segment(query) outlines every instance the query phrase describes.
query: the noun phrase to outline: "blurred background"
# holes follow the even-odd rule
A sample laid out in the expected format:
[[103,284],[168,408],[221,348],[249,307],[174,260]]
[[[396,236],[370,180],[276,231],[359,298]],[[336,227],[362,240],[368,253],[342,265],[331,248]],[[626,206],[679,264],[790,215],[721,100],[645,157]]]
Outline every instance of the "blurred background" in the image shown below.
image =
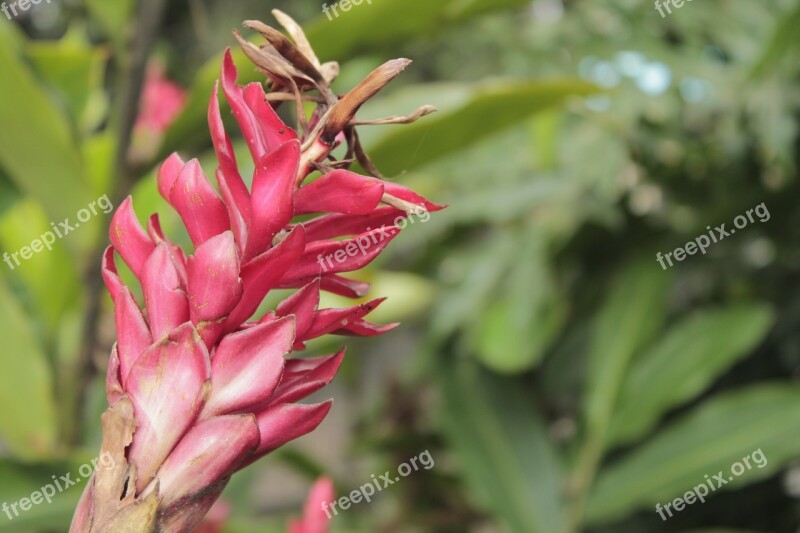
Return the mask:
[[[328,18],[319,2],[292,0],[44,0],[0,15],[0,252],[13,253],[104,195],[115,204],[132,192],[140,217],[159,211],[167,233],[179,240],[177,218],[157,195],[153,169],[172,151],[200,159],[208,174],[215,166],[204,113],[224,48],[236,45],[230,31],[247,18],[273,23],[269,10],[278,7],[302,22],[320,58],[342,63],[336,89],[343,94],[377,65],[396,56],[414,59],[413,66],[361,111],[360,119],[406,114],[427,103],[440,111],[412,125],[360,129],[367,151],[383,174],[451,207],[408,229],[361,277],[373,282],[372,295],[390,298],[371,318],[404,324],[377,340],[347,340],[348,356],[340,376],[317,397],[336,399],[332,413],[317,431],[281,449],[234,479],[223,497],[224,533],[282,532],[289,517],[299,515],[308,488],[319,474],[331,475],[341,496],[428,450],[436,466],[420,470],[336,516],[333,531],[542,532],[796,532],[800,523],[800,226],[798,167],[800,4],[797,0],[702,0],[659,10],[650,0],[372,0]],[[25,262],[0,264],[0,501],[15,502],[94,457],[99,448],[106,362],[114,337],[111,303],[101,285],[99,261],[109,217],[101,212]],[[66,532],[82,485],[10,521],[0,514],[0,532]],[[759,449],[767,460],[664,521],[655,510]],[[735,218],[762,204],[767,214],[712,246],[664,270],[656,258]],[[260,79],[237,50],[241,82]],[[311,346],[315,353],[330,353],[344,342],[335,337]]]

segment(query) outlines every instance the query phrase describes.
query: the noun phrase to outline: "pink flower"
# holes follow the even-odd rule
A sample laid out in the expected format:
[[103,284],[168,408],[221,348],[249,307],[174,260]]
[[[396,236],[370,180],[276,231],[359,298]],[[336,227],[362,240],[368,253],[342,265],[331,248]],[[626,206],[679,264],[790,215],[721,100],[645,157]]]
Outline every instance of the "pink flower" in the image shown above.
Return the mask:
[[[237,74],[229,50],[223,60],[221,80],[212,92],[207,119],[218,161],[216,176],[219,195],[195,159],[186,161],[175,153],[158,170],[158,190],[180,216],[195,248],[190,255],[167,238],[154,214],[142,228],[129,197],[119,207],[110,223],[110,245],[103,260],[102,274],[115,306],[117,342],[112,350],[107,377],[108,412],[104,416],[104,450],[119,459],[115,468],[98,472],[88,486],[72,524],[71,532],[115,531],[119,524],[139,523],[137,531],[192,532],[236,472],[288,442],[317,428],[332,406],[330,401],[314,404],[297,403],[333,380],[345,351],[318,358],[285,358],[293,351],[303,349],[307,341],[327,334],[373,336],[395,327],[370,323],[364,318],[382,302],[382,298],[343,309],[319,309],[320,290],[361,298],[369,286],[341,275],[369,264],[400,231],[395,224],[415,210],[441,209],[407,188],[331,166],[327,161],[332,149],[344,139],[347,125],[365,94],[362,84],[340,100],[328,101],[330,112],[316,117],[316,125],[299,134],[281,121],[260,84],[236,85]],[[251,189],[242,180],[229,137],[223,126],[217,94],[220,84],[256,165]],[[140,305],[118,274],[115,256],[119,255],[139,282],[143,301]],[[299,289],[266,314],[256,313],[268,292],[278,289]],[[325,171],[322,177],[304,186],[305,178],[317,168]],[[315,215],[301,223],[295,215]]]
[[304,507],[303,517],[290,523],[287,533],[328,533],[329,529],[329,519],[324,510],[327,505],[334,500],[335,496],[334,492],[333,483],[329,478],[323,477],[318,479],[312,487]]
[[164,133],[184,108],[187,98],[187,91],[165,77],[163,69],[160,65],[153,64],[147,70],[140,101],[139,113],[135,125],[136,129],[144,129],[159,134]]

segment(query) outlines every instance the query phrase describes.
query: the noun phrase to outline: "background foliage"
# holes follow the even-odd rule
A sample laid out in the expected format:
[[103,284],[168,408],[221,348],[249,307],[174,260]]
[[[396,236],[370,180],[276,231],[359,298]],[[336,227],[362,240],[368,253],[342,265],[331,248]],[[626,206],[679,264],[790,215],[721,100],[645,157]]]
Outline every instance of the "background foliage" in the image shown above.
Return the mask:
[[[334,521],[336,531],[505,531],[522,532],[795,531],[800,519],[800,293],[800,227],[797,120],[800,109],[797,54],[800,2],[793,0],[721,0],[690,2],[663,18],[647,0],[374,0],[328,21],[315,2],[182,0],[166,3],[159,18],[159,1],[52,0],[12,22],[0,19],[0,252],[14,252],[105,193],[116,200],[133,190],[139,214],[158,211],[173,236],[176,220],[156,193],[153,173],[159,159],[173,150],[208,161],[212,157],[204,113],[223,49],[234,44],[229,30],[246,18],[269,19],[269,8],[279,7],[301,20],[322,59],[342,62],[341,92],[389,57],[412,57],[413,68],[361,112],[362,118],[403,114],[425,103],[435,104],[440,112],[410,126],[362,130],[362,138],[380,170],[451,208],[405,232],[382,262],[369,270],[375,293],[391,297],[375,318],[406,323],[379,341],[353,342],[341,377],[324,395],[336,397],[334,411],[318,432],[275,454],[233,482],[224,498],[232,507],[225,532],[281,531],[288,515],[297,514],[309,483],[322,471],[333,476],[342,495],[428,448],[437,464],[390,487],[372,505],[356,505]],[[0,267],[0,406],[0,501],[13,502],[92,457],[98,447],[105,361],[114,337],[109,301],[99,288],[99,258],[108,221],[98,217],[16,269]],[[163,138],[139,148],[129,134],[141,50],[165,64],[168,76],[189,89],[188,105]],[[736,479],[702,505],[694,504],[664,523],[653,510],[758,448],[769,463]],[[771,216],[664,271],[654,258],[666,252],[764,202]],[[81,489],[74,489],[0,527],[8,532],[65,531]],[[259,79],[251,68],[242,69],[245,79]],[[130,163],[131,142],[140,157]]]

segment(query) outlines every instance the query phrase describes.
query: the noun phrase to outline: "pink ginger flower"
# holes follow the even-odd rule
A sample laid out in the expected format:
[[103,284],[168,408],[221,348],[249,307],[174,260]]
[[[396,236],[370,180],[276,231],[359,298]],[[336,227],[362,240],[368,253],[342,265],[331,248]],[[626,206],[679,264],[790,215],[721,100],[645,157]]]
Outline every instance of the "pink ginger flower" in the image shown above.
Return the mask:
[[154,62],[147,70],[140,99],[139,112],[134,126],[132,143],[129,149],[129,157],[133,163],[142,163],[150,160],[157,152],[165,133],[185,107],[188,96],[186,91],[165,76],[163,66]]
[[188,98],[186,91],[165,76],[162,66],[154,64],[147,69],[141,95],[139,113],[135,124],[136,128],[150,131],[159,134],[164,133],[182,111]]
[[[319,64],[298,27],[283,14],[277,14],[298,44],[262,24],[258,28],[271,44],[244,49],[271,80],[273,101],[289,100],[301,91],[314,90],[325,97],[301,134],[281,122],[261,84],[236,85],[237,73],[229,50],[224,57],[221,76],[211,95],[207,119],[219,164],[215,174],[219,195],[195,159],[188,161],[173,153],[158,170],[158,190],[180,216],[195,248],[190,256],[166,237],[155,214],[141,227],[129,197],[119,207],[110,223],[110,245],[102,263],[102,274],[115,306],[117,342],[112,350],[107,375],[108,410],[103,417],[103,450],[116,459],[113,466],[97,471],[85,491],[72,522],[70,532],[193,532],[222,492],[232,475],[280,446],[315,429],[331,409],[331,401],[314,404],[297,403],[333,380],[345,351],[318,358],[285,358],[310,340],[326,334],[372,336],[391,330],[396,324],[376,325],[363,318],[383,301],[379,299],[342,309],[319,309],[320,290],[356,298],[365,295],[369,285],[340,275],[371,263],[400,231],[395,225],[416,210],[434,211],[441,208],[405,187],[351,172],[330,156],[331,150],[344,141],[366,168],[371,167],[360,147],[351,121],[360,105],[396,76],[409,62],[396,60],[381,67],[339,100],[328,88],[337,69]],[[222,120],[217,92],[220,85],[256,164],[251,189],[244,182]],[[269,290],[299,289],[263,316],[253,316]],[[116,255],[124,261],[141,285],[142,306],[117,273]],[[324,175],[305,185],[305,178],[317,169]],[[315,215],[301,223],[295,220],[296,215]]]
[[310,490],[309,495],[305,504],[302,518],[291,522],[286,533],[328,533],[329,529],[329,519],[325,512],[325,506],[335,499],[333,483],[328,477],[322,477],[317,480]]

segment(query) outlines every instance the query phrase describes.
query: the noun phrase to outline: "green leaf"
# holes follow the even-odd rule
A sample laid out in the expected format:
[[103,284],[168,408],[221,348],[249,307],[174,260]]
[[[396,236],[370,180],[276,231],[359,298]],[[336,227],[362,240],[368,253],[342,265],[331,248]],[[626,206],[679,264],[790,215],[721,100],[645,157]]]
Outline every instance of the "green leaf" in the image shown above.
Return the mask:
[[123,45],[127,40],[128,36],[128,32],[131,27],[129,23],[133,16],[133,12],[135,4],[135,0],[117,0],[113,2],[109,2],[105,0],[83,0],[88,11],[92,16],[100,25],[106,34],[118,46]]
[[587,425],[595,431],[605,431],[631,359],[638,349],[642,347],[662,325],[668,284],[670,276],[655,265],[653,261],[641,260],[631,264],[621,272],[608,299],[596,318],[589,350],[588,370],[589,382],[584,404],[584,411]]
[[102,48],[93,48],[71,37],[55,41],[32,41],[26,48],[26,54],[41,78],[58,92],[75,124],[80,126],[80,131],[86,131],[96,126],[99,120],[103,118],[105,105],[105,98],[102,85],[103,79],[103,67],[108,53]]
[[562,531],[563,513],[559,493],[562,485],[560,459],[548,439],[547,429],[532,408],[533,402],[520,382],[510,379],[500,379],[481,371],[477,365],[467,360],[441,367],[439,375],[443,396],[441,421],[458,459],[472,494],[480,506],[506,523],[511,531],[523,531],[532,533]]
[[766,333],[775,320],[768,306],[745,305],[718,310],[701,312],[682,321],[671,329],[642,357],[637,359],[626,378],[618,403],[618,409],[613,418],[609,440],[616,444],[628,442],[640,437],[655,424],[664,411],[691,399],[704,390],[723,372],[738,360],[747,354]]
[[[658,503],[665,503],[704,483],[706,474],[711,478],[721,471],[728,482],[718,490],[737,490],[757,480],[765,478],[780,470],[788,462],[798,457],[797,436],[800,432],[800,387],[775,383],[755,386],[711,399],[662,431],[651,440],[633,451],[618,462],[601,471],[589,500],[587,518],[589,522],[605,522],[620,518],[637,508],[653,508]],[[742,463],[746,456],[752,467],[736,477],[731,470],[735,463]],[[751,454],[759,450],[763,453],[767,463]]]
[[[338,9],[338,16],[330,9],[328,15],[323,14],[307,26],[306,32],[312,44],[322,60],[345,60],[360,50],[373,50],[401,43],[412,36],[418,38],[441,30],[447,25],[463,22],[487,11],[525,4],[525,0],[431,0],[416,3],[412,10],[404,0],[364,0],[361,5],[353,7],[345,13]],[[373,31],[378,27],[382,31]]]
[[[52,220],[63,220],[74,215],[91,200],[89,187],[83,180],[83,171],[79,153],[66,120],[58,108],[52,104],[27,67],[23,65],[11,48],[0,42],[0,71],[4,72],[0,80],[0,123],[4,125],[0,130],[0,164],[8,176],[21,190],[37,199],[45,208]],[[85,231],[70,239],[72,247],[87,242],[89,236]]]
[[503,291],[495,297],[477,322],[475,348],[478,359],[495,372],[512,374],[530,370],[538,363],[550,343],[558,333],[566,316],[566,305],[557,288],[557,284],[546,262],[547,250],[546,241],[535,227],[525,236],[519,235],[517,252],[514,257],[514,263]]
[[792,57],[800,41],[797,30],[800,20],[800,2],[797,2],[792,10],[782,16],[778,17],[774,32],[748,74],[749,79],[753,80],[763,76],[768,69],[772,68],[785,57]]
[[505,299],[500,299],[491,304],[482,317],[477,335],[476,355],[480,361],[495,372],[507,374],[514,374],[530,370],[539,362],[550,342],[558,332],[564,317],[564,308],[555,301],[548,302],[533,319],[523,323],[519,318],[516,305]]
[[[0,216],[0,243],[9,255],[9,263],[14,267],[11,276],[17,277],[23,282],[35,305],[36,312],[43,320],[44,324],[51,333],[57,328],[66,310],[78,308],[81,303],[81,280],[62,240],[55,240],[50,249],[44,248],[38,253],[34,253],[27,261],[18,252],[24,247],[29,247],[34,240],[39,240],[42,235],[52,229],[46,219],[46,215],[38,204],[27,199],[19,202]],[[11,267],[5,262],[2,268]],[[20,260],[20,264],[16,265],[16,260]]]
[[[478,322],[482,317],[473,310],[485,307],[494,297],[493,291],[505,273],[507,263],[513,260],[515,250],[513,241],[509,234],[498,234],[475,241],[475,246],[464,250],[456,250],[452,255],[453,263],[460,266],[452,278],[452,285],[439,300],[438,304],[435,308],[431,329],[437,340],[443,340],[462,327],[476,327]],[[471,287],[469,291],[462,290],[464,286]]]
[[[411,35],[417,36],[435,31],[443,22],[446,8],[452,0],[430,0],[415,4],[413,9],[409,9],[408,4],[401,0],[366,0],[359,6],[355,6],[346,13],[338,10],[338,18],[331,10],[329,16],[323,14],[305,28],[306,33],[312,45],[322,61],[333,60],[340,61],[352,56],[357,49],[373,49],[383,44],[398,42]],[[378,27],[382,31],[373,31]]]
[[530,5],[529,0],[454,0],[448,9],[448,13],[451,18],[459,20],[466,20],[489,11],[502,9],[513,8]]
[[46,458],[52,454],[56,440],[55,407],[53,395],[53,380],[48,362],[20,305],[0,276],[0,306],[3,310],[3,318],[0,322],[0,337],[4,345],[4,363],[0,375],[0,437],[15,456],[28,460]]
[[441,158],[466,149],[482,139],[529,118],[540,111],[561,105],[571,96],[589,94],[597,90],[594,86],[578,80],[563,80],[542,82],[499,82],[472,87],[470,98],[466,103],[448,111],[441,111],[412,124],[400,126],[373,145],[369,146],[367,151],[380,170],[388,175],[397,175],[405,170],[419,167]]
[[[3,482],[0,486],[0,502],[8,503],[8,510],[0,513],[0,520],[3,524],[3,533],[29,533],[33,531],[68,531],[74,510],[85,487],[85,480],[80,474],[81,465],[89,463],[89,459],[77,459],[34,465],[22,465],[6,459],[0,460],[0,478]],[[16,516],[12,506],[24,498],[30,498],[34,492],[40,492],[44,486],[51,486],[45,491],[55,493],[51,498],[51,504],[44,500],[39,505],[33,505],[25,512],[17,504],[16,511],[20,516]],[[70,480],[79,483],[60,492],[55,484],[52,475],[57,478],[70,474]],[[6,513],[10,513],[14,520],[9,520]]]

